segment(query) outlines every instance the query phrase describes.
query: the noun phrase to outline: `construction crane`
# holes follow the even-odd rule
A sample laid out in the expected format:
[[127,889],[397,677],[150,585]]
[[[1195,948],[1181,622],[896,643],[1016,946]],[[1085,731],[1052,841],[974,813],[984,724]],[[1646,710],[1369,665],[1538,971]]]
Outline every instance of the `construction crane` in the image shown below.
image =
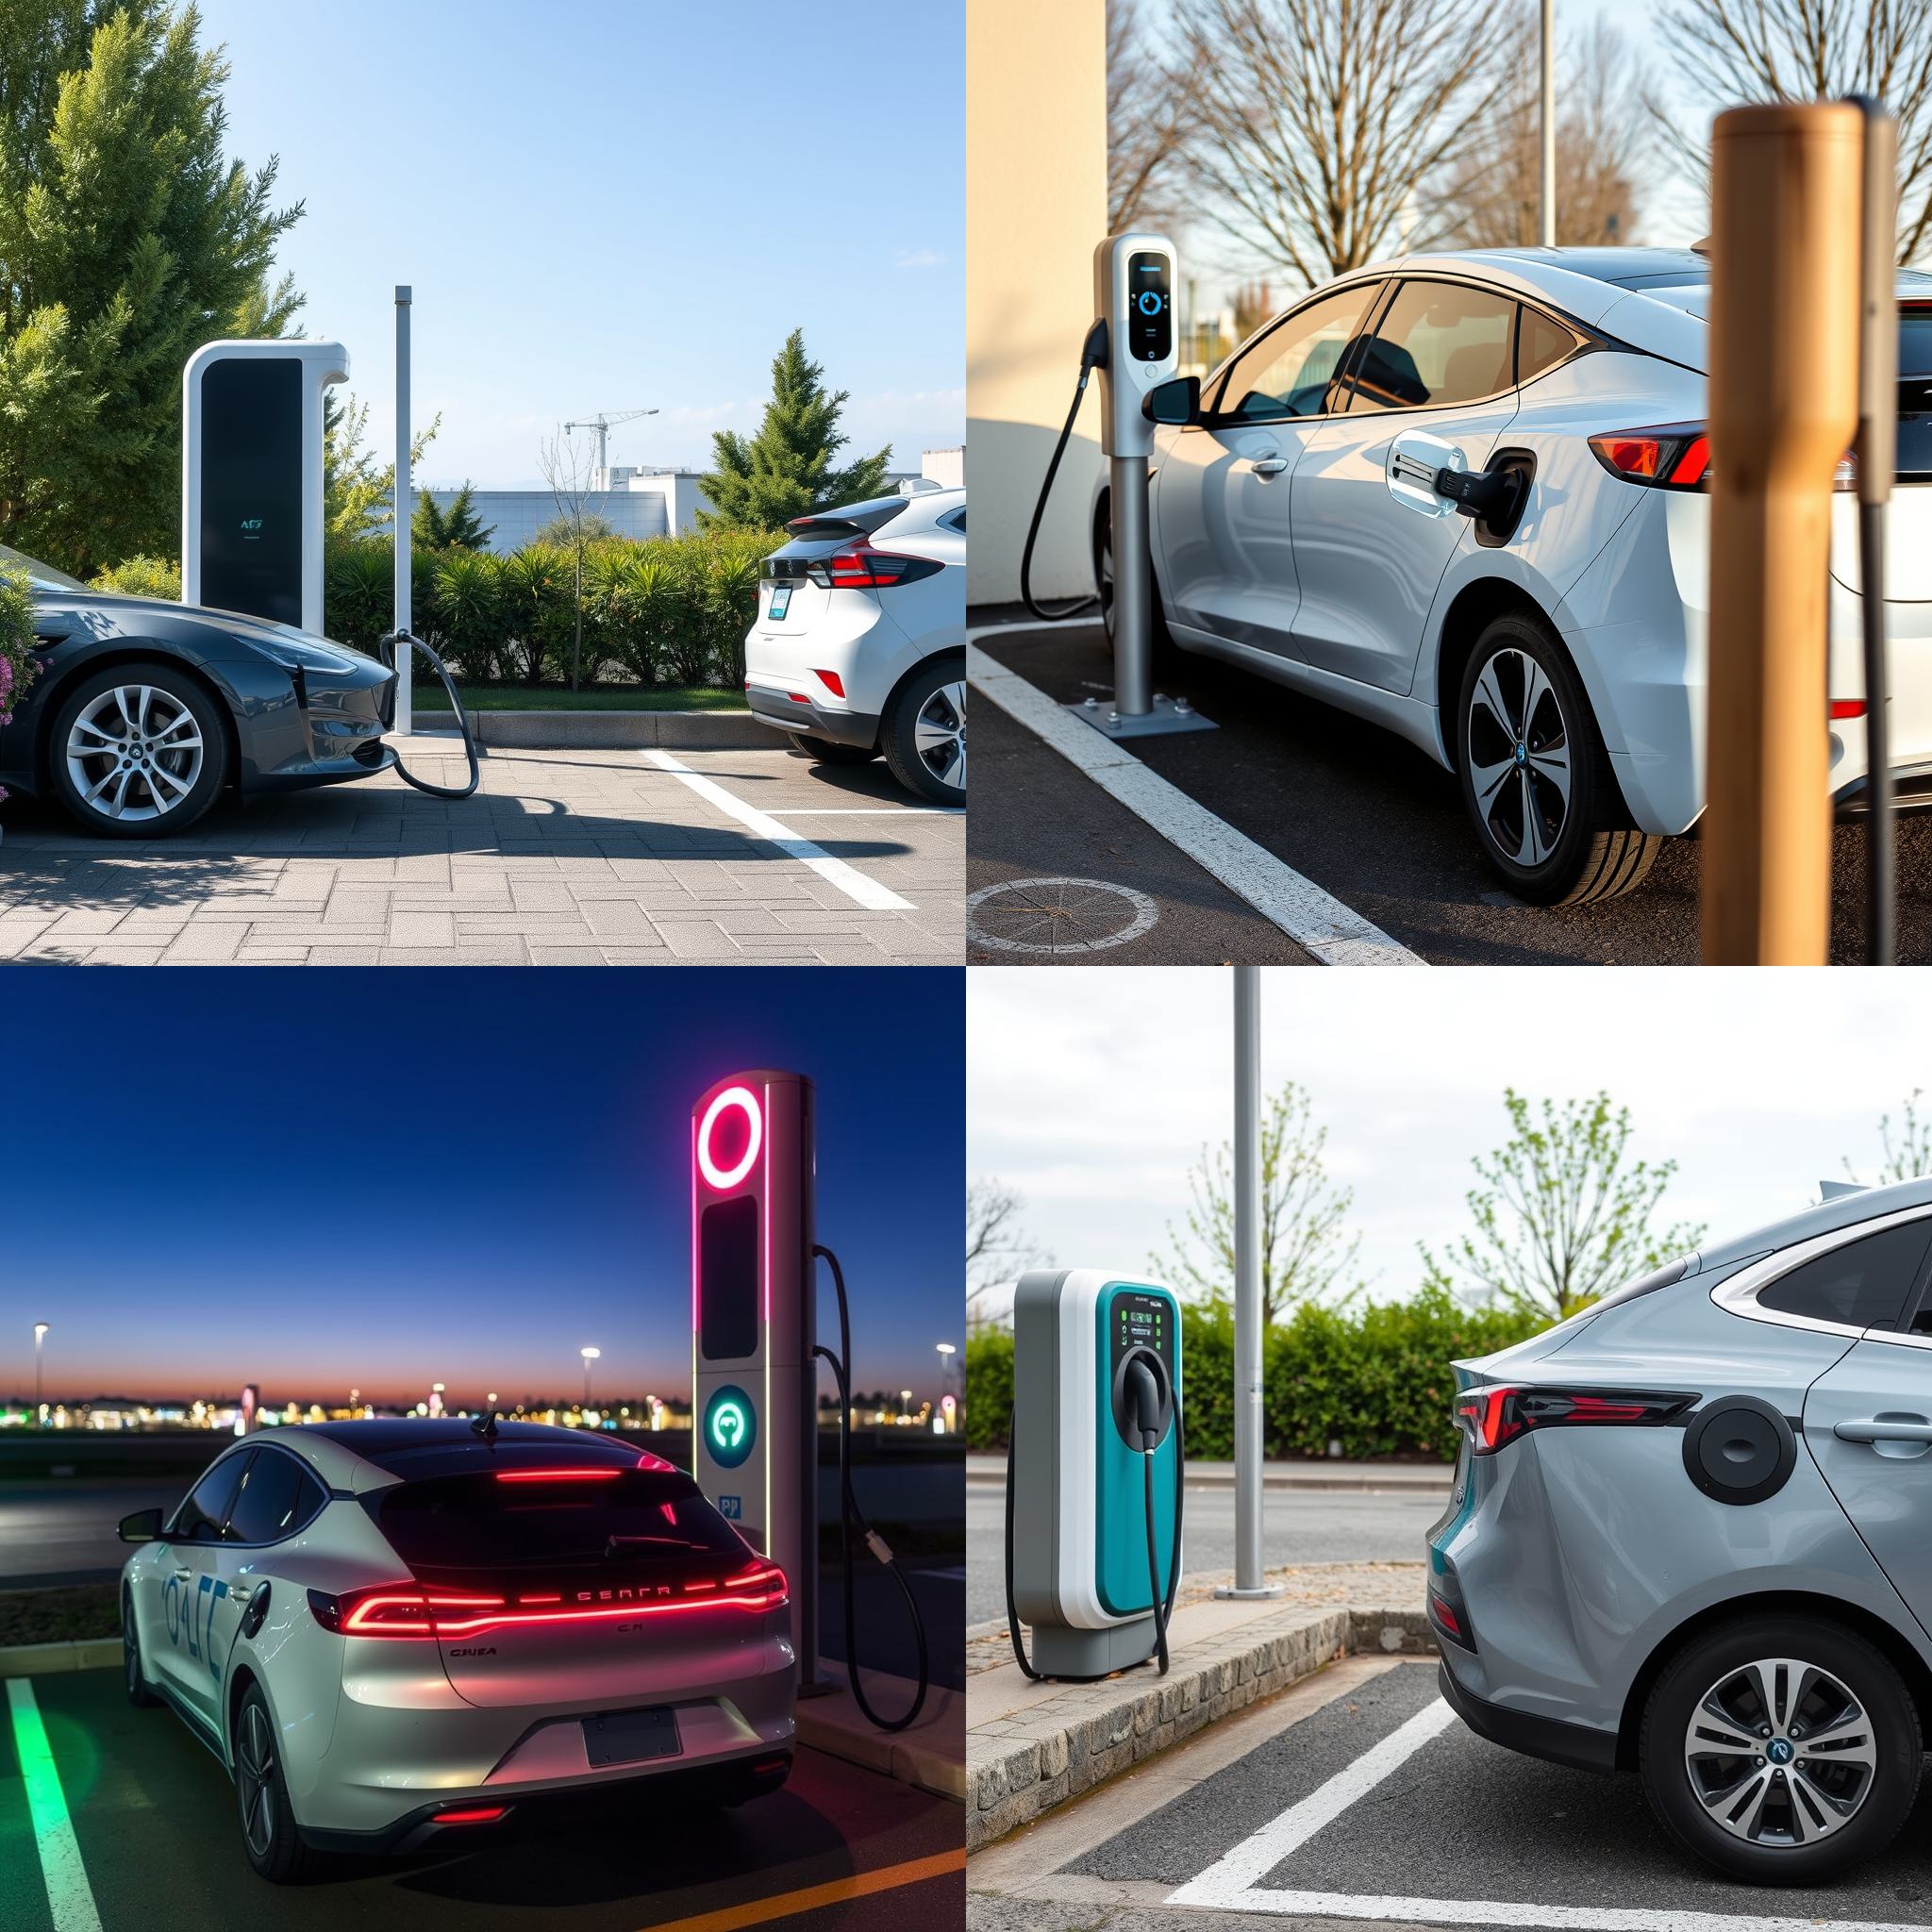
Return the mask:
[[567,435],[580,428],[594,431],[596,436],[596,459],[591,488],[601,491],[609,489],[607,460],[607,437],[610,428],[640,418],[656,414],[659,411],[656,408],[625,410],[610,414],[601,411],[593,418],[567,423],[563,425]]

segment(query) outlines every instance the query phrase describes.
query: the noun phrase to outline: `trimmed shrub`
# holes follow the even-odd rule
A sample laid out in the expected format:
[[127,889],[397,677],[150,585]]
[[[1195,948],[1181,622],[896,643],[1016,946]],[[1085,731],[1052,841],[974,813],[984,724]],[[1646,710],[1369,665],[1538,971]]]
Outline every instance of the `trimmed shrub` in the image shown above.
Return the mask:
[[139,555],[98,573],[92,581],[94,587],[117,594],[179,602],[181,597],[181,571],[177,561],[158,556]]
[[1013,1397],[1013,1335],[1009,1328],[989,1328],[969,1336],[965,1347],[964,1434],[969,1450],[1005,1448]]

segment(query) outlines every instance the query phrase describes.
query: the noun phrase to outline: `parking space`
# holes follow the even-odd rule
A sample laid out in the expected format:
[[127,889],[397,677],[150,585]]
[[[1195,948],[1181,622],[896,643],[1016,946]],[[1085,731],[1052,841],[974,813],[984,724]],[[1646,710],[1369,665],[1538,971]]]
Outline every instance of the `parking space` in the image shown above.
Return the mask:
[[[608,1820],[546,1828],[539,1842],[507,1838],[467,1849],[382,1861],[342,1861],[313,1886],[274,1889],[254,1878],[242,1857],[231,1787],[220,1765],[166,1709],[133,1710],[113,1672],[32,1679],[33,1702],[54,1773],[35,1763],[32,1723],[0,1736],[0,1927],[6,1932],[115,1932],[154,1923],[266,1924],[332,1932],[345,1922],[451,1928],[528,1924],[608,1932],[702,1925],[709,1932],[780,1920],[798,1928],[880,1928],[907,1922],[958,1924],[963,1885],[958,1806],[811,1751],[801,1751],[785,1790],[733,1811],[683,1810],[672,1803],[641,1804],[635,1824],[614,1829]],[[73,1856],[64,1857],[55,1809],[71,1819]]]
[[[485,751],[478,792],[458,803],[420,795],[392,774],[325,790],[221,803],[186,838],[114,843],[82,836],[53,805],[16,797],[0,806],[0,960],[100,963],[373,964],[957,963],[963,955],[964,814],[922,807],[897,789],[882,766],[822,768],[786,749]],[[463,764],[454,738],[424,736],[404,743],[410,767],[437,782],[459,782]]]
[[1113,1912],[1137,1927],[1201,1926],[1203,1913],[1291,1922],[1549,1928],[1554,1932],[1874,1932],[1932,1924],[1932,1783],[1890,1852],[1831,1886],[1803,1889],[1739,1887],[1681,1852],[1653,1820],[1636,1776],[1602,1777],[1524,1758],[1474,1737],[1439,1699],[1434,1662],[1380,1664],[1367,1659],[1344,1664],[1101,1790],[973,1861],[969,1923],[981,1932],[1022,1924],[1109,1924]]
[[[1394,945],[1432,963],[1695,963],[1699,953],[1699,844],[1694,836],[1669,841],[1646,881],[1628,897],[1564,911],[1526,906],[1500,889],[1478,857],[1455,778],[1394,735],[1232,667],[1186,654],[1158,671],[1158,688],[1189,700],[1218,730],[1132,741],[1139,765],[1282,870],[1266,889],[1291,911],[1308,893],[1332,896]],[[982,691],[974,694],[981,762],[969,838],[968,891],[1025,876],[1074,877],[1138,888],[1155,900],[1160,917],[1141,937],[1098,958],[1191,963],[1292,957],[1291,932],[1265,923],[1229,879],[1256,877],[1254,863],[1205,871],[1022,724],[997,712]],[[1070,703],[1111,694],[1111,658],[1096,625],[1068,625],[978,638],[978,649],[1050,700]],[[1899,821],[1898,955],[1902,962],[1932,963],[1932,816],[1907,816]],[[1851,963],[1862,957],[1863,833],[1842,824],[1834,836],[1831,958]],[[1049,963],[1096,955],[989,948],[976,938],[976,915],[968,956],[976,962]],[[1270,935],[1262,950],[1247,945],[1257,923]]]

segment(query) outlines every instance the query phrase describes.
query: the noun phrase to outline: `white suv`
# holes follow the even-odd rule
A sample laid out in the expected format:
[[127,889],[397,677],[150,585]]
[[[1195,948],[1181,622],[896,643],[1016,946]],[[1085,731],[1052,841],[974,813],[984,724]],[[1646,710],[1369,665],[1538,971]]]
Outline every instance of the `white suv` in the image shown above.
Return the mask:
[[964,806],[966,794],[964,631],[966,521],[964,490],[936,490],[830,509],[790,523],[791,540],[763,562],[758,617],[746,639],[746,697],[753,715],[788,732],[801,749],[828,763],[861,763],[882,754],[898,782],[940,805]]

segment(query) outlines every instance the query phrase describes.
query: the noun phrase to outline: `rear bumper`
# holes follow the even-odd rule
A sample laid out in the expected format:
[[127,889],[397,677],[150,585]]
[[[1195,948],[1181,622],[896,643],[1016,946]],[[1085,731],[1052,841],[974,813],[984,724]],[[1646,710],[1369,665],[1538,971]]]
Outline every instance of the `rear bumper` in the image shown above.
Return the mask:
[[1439,1683],[1442,1697],[1469,1727],[1484,1739],[1522,1754],[1575,1768],[1607,1774],[1616,1769],[1617,1734],[1516,1711],[1476,1696],[1458,1683],[1446,1658],[1439,1665]]
[[744,689],[751,714],[759,721],[789,732],[801,733],[864,749],[874,749],[878,742],[879,716],[827,708],[804,697],[796,697],[780,686],[761,684],[748,678]]

